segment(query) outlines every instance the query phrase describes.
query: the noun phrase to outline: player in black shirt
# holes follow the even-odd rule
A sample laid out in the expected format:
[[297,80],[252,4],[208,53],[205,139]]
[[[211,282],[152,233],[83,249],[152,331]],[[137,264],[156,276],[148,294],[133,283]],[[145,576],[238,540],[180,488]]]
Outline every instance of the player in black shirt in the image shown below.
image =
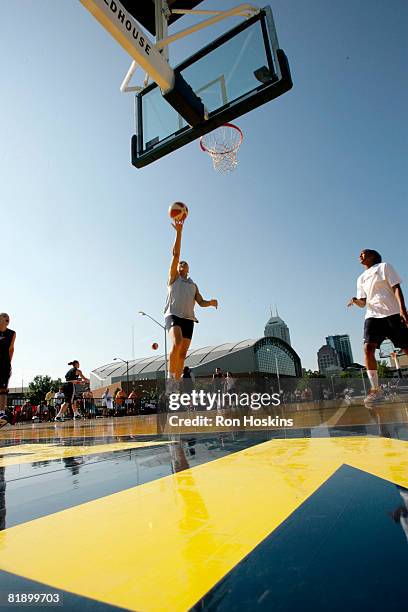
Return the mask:
[[8,423],[6,416],[8,385],[11,374],[11,364],[14,352],[14,346],[16,334],[13,330],[7,328],[11,317],[6,313],[0,313],[0,427],[2,427]]
[[[79,383],[89,383],[89,379],[85,377],[79,368],[80,365],[77,359],[67,364],[72,366],[65,376],[66,381],[62,387],[65,398],[60,410],[55,418],[55,421],[63,421],[65,413],[72,407],[72,403],[75,395],[75,385]],[[82,418],[78,412],[74,412],[74,419]]]

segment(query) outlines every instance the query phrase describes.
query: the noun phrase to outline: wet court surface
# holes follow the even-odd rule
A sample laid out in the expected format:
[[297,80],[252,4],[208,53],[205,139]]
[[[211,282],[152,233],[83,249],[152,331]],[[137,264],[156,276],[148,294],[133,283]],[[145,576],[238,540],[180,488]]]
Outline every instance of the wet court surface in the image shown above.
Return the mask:
[[370,412],[362,406],[304,407],[296,412],[294,428],[285,430],[188,433],[177,436],[157,435],[156,416],[9,427],[0,430],[0,589],[2,609],[25,608],[24,604],[5,605],[8,593],[59,593],[66,610],[226,610],[404,610],[408,599],[408,404],[396,401]]

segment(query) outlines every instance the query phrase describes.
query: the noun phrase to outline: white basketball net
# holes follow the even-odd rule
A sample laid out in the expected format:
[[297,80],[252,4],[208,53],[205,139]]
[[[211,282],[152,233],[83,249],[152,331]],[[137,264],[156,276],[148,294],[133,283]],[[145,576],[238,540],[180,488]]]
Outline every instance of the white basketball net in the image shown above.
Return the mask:
[[200,145],[202,150],[211,156],[213,163],[214,169],[221,173],[226,173],[235,170],[238,164],[237,153],[243,139],[243,135],[241,129],[231,124],[225,124],[200,138]]

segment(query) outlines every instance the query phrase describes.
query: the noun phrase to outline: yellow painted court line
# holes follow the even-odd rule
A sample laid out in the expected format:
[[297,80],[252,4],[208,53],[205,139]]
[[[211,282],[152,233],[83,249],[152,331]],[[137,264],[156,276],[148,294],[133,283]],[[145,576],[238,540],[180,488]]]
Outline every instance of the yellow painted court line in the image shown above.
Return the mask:
[[[169,610],[173,612],[188,610],[307,499],[345,462],[403,486],[408,486],[408,442],[381,438],[352,437],[336,438],[275,440],[252,447],[191,469],[8,529],[0,534],[0,569],[74,593],[139,612]],[[173,461],[183,464],[181,447],[173,445]]]
[[50,444],[28,444],[5,447],[0,449],[0,454],[19,454],[19,456],[4,457],[0,458],[0,467],[3,467],[53,460],[104,453],[164,445],[171,443],[167,441],[154,441],[136,442],[111,443],[88,446],[58,446]]
[[328,427],[332,427],[336,425],[337,423],[350,407],[350,406],[346,405],[339,408],[326,422],[322,423],[322,426]]

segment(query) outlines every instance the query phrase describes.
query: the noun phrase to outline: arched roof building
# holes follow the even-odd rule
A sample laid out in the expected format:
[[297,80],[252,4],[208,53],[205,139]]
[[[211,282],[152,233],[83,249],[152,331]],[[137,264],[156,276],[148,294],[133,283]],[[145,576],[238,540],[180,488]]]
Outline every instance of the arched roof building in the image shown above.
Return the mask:
[[[300,358],[291,346],[279,338],[271,337],[264,337],[260,339],[249,339],[234,343],[226,343],[214,346],[208,346],[191,350],[186,357],[185,365],[190,367],[196,377],[207,377],[212,375],[217,366],[224,372],[230,371],[235,375],[277,374],[281,376],[298,377],[302,376],[302,370]],[[90,375],[92,389],[120,382],[126,380],[128,374],[129,382],[150,379],[164,379],[165,361],[164,355],[156,356],[152,356],[129,361],[127,369],[126,363],[117,361],[97,368]]]

